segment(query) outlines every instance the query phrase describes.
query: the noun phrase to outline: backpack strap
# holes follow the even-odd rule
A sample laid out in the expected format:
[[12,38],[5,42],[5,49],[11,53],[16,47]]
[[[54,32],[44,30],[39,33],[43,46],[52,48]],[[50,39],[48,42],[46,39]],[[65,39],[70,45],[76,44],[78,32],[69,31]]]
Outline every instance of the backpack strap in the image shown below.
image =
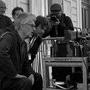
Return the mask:
[[7,34],[11,34],[11,32],[7,32],[9,31],[5,32],[0,35],[0,39],[1,39]]

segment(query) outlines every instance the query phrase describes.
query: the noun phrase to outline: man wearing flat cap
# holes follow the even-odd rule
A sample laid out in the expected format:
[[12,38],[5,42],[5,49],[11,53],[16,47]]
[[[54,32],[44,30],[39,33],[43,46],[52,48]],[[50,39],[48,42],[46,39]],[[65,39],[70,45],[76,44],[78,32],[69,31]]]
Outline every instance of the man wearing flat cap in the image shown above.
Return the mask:
[[[56,30],[55,31],[55,26],[53,26],[51,31],[50,34],[51,37],[63,37],[64,35],[64,31],[67,30],[74,30],[73,24],[70,17],[65,15],[62,10],[62,8],[60,4],[56,3],[52,5],[51,5],[50,9],[51,13],[50,15],[52,22],[56,17],[57,21],[56,19],[56,23],[54,20],[54,24],[55,22],[56,24],[58,20],[57,31],[57,33],[55,32]],[[55,18],[51,18],[54,17],[55,17]]]
[[[65,39],[65,32],[68,32],[70,29],[70,31],[74,31],[74,29],[72,21],[70,17],[65,15],[62,10],[62,8],[60,4],[56,3],[54,4],[52,4],[50,8],[51,13],[49,17],[51,24],[52,22],[52,27],[49,34],[50,34],[51,37],[64,37]],[[68,53],[67,48],[67,43],[62,42],[59,40],[55,40],[57,41],[53,43],[55,44],[53,44],[51,50],[52,48],[51,52],[52,50],[53,55],[50,56],[59,57],[66,57]],[[59,67],[61,68],[57,67],[52,67],[52,72],[53,70],[52,75],[53,75],[53,79],[56,79],[56,81],[65,81],[65,77],[69,74],[71,73],[71,69],[69,68],[65,68],[61,67],[63,68]]]
[[1,0],[0,1],[0,29],[4,29],[9,27],[13,24],[12,23],[11,19],[7,16],[5,14],[6,8],[6,4]]

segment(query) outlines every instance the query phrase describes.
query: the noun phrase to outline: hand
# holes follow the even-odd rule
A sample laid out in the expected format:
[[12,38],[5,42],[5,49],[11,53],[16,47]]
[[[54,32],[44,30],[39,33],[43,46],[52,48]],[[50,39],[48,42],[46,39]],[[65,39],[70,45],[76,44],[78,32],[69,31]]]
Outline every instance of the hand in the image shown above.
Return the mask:
[[14,77],[19,78],[27,78],[27,77],[23,75],[18,74]]
[[33,86],[35,80],[34,79],[34,75],[32,73],[28,78],[30,80],[31,80]]

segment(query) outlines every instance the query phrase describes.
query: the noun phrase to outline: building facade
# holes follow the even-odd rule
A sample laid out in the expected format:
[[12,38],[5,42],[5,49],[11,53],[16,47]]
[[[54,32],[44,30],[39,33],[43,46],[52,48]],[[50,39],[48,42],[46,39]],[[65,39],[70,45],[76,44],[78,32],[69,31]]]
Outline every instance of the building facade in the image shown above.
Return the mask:
[[74,27],[85,28],[90,28],[90,18],[89,20],[90,16],[89,18],[90,10],[90,0],[3,0],[6,4],[7,7],[6,14],[7,15],[12,18],[11,13],[13,8],[17,6],[19,6],[23,8],[25,12],[30,12],[36,15],[36,16],[41,15],[45,16],[49,14],[50,12],[50,8],[51,4],[56,3],[58,3],[62,5],[63,11],[66,15],[70,16],[73,22],[74,26]]

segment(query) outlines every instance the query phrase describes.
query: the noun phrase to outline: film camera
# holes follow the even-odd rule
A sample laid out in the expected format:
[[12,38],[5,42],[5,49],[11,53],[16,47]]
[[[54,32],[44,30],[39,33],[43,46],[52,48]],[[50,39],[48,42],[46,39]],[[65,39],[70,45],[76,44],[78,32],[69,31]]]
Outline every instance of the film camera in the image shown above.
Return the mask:
[[51,14],[49,18],[49,21],[54,23],[58,23],[59,25],[60,22],[56,15]]
[[58,18],[54,15],[51,15],[51,19],[50,17],[51,21],[58,22]]

